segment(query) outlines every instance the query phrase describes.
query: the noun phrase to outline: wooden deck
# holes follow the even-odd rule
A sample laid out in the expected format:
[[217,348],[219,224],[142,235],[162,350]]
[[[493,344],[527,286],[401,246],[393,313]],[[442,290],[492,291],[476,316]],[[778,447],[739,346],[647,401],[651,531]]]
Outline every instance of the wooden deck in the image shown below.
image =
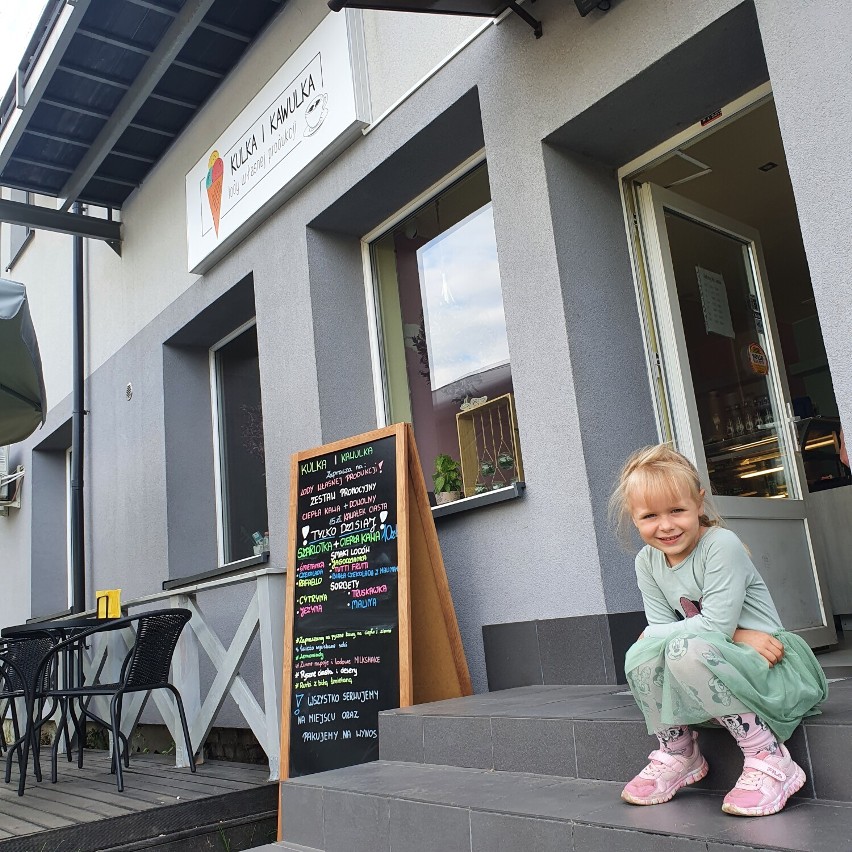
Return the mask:
[[125,792],[117,792],[107,751],[86,751],[82,770],[60,758],[58,783],[52,784],[49,779],[49,756],[41,761],[46,770],[43,782],[38,784],[29,769],[24,797],[17,796],[17,767],[13,767],[11,784],[0,784],[0,851],[5,852],[93,852],[97,850],[172,850],[217,849],[234,851],[263,845],[274,839],[277,816],[277,783],[269,783],[266,766],[216,761],[209,761],[199,766],[196,774],[175,767],[173,758],[157,755],[134,755],[124,776]]

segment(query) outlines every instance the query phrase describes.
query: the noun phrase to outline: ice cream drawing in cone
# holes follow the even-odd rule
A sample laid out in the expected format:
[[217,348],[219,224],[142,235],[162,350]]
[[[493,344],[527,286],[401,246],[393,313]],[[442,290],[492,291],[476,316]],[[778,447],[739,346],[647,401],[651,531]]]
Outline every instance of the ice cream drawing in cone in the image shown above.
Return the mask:
[[217,237],[219,225],[223,186],[224,163],[217,150],[214,150],[208,159],[208,170],[206,180],[206,185],[208,200],[213,219],[214,226]]

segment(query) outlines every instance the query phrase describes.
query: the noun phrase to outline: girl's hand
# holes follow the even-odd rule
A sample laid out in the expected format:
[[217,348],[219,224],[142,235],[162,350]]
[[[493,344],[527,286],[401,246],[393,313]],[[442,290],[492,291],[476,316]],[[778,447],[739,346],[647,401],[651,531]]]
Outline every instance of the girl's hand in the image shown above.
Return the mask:
[[784,648],[782,643],[770,634],[756,630],[737,628],[734,633],[732,638],[735,643],[741,643],[749,645],[764,657],[771,668],[784,657]]

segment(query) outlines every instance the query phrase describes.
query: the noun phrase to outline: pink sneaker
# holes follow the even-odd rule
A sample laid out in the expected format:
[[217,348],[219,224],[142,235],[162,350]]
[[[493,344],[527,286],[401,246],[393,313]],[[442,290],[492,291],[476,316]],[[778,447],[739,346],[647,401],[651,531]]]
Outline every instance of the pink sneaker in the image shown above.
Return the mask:
[[660,750],[652,751],[649,757],[650,762],[639,774],[626,785],[620,796],[627,802],[636,805],[654,805],[669,801],[680,788],[695,783],[705,777],[708,771],[708,765],[697,745],[697,733],[693,732],[692,754],[688,756],[670,753]]
[[722,808],[726,813],[743,816],[763,816],[776,813],[783,809],[788,799],[804,785],[806,778],[804,771],[793,761],[786,747],[781,745],[777,753],[761,752],[756,757],[745,757],[744,769],[735,786],[725,797]]

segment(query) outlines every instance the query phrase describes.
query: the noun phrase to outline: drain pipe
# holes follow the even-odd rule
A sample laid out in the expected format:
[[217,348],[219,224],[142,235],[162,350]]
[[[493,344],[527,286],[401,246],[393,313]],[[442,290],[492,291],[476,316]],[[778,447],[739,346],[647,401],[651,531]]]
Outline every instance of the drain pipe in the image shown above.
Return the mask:
[[[72,314],[73,326],[72,361],[73,378],[72,401],[72,442],[70,510],[70,521],[72,592],[72,613],[82,613],[86,608],[83,485],[84,458],[84,325],[84,293],[83,238],[76,235],[73,239],[73,267],[72,274],[73,296]],[[79,215],[81,211],[79,201],[72,205],[72,212]]]

